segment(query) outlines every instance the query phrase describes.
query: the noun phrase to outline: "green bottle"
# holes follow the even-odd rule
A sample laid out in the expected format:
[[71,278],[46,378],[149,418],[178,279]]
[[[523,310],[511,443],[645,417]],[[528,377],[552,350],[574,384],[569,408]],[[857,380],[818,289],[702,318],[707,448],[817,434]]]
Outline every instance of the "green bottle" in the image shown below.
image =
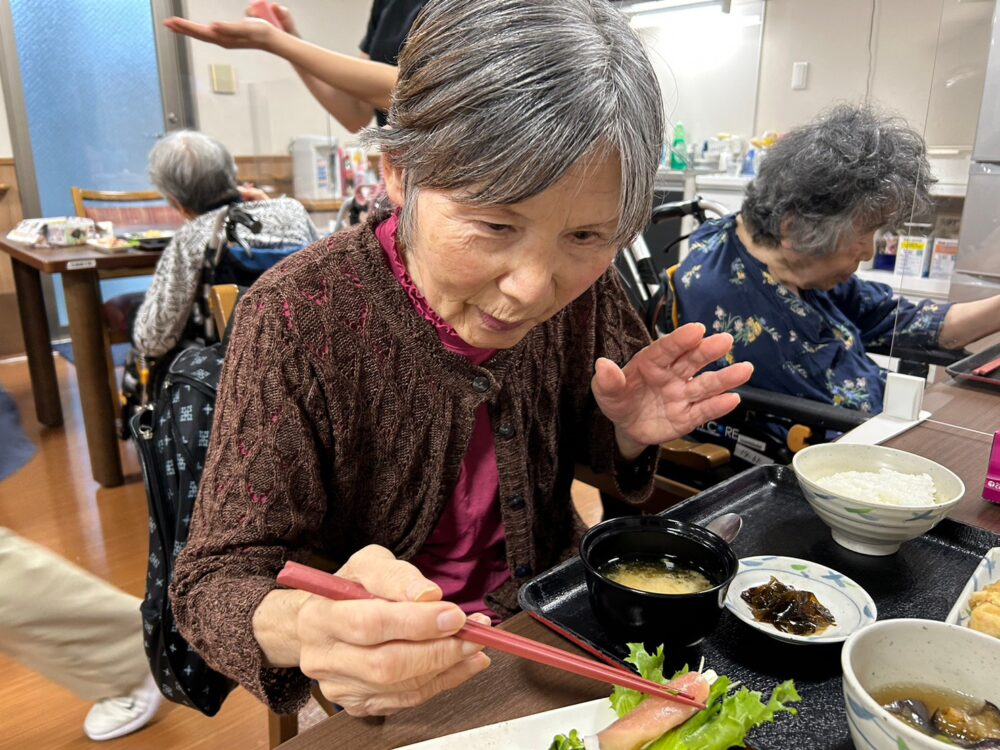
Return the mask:
[[684,126],[681,122],[677,122],[674,128],[673,141],[671,151],[670,165],[672,170],[685,170],[687,167],[687,151]]

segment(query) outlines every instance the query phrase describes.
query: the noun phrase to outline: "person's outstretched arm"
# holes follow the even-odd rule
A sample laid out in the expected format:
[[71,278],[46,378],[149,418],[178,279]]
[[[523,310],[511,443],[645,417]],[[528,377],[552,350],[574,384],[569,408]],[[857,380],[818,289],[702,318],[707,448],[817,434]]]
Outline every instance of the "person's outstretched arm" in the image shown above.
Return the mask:
[[[300,65],[292,63],[294,69],[304,84],[317,101],[346,128],[352,132],[358,132],[371,121],[375,107],[372,103],[351,95],[319,78]],[[271,3],[272,10],[283,30],[297,38],[301,38],[291,13],[287,8],[276,3]],[[361,60],[369,60],[369,55],[360,52]],[[387,109],[387,104],[378,108]],[[396,84],[394,77],[392,85]]]
[[[175,32],[230,49],[260,49],[278,55],[292,64],[321,105],[349,130],[356,131],[369,122],[375,109],[387,109],[391,101],[391,93],[396,83],[397,67],[327,50],[280,29],[261,19],[249,18],[233,22],[217,22],[202,24],[178,17],[164,20],[164,26]],[[315,80],[307,81],[306,74]]]
[[953,304],[948,311],[941,328],[938,343],[945,349],[958,349],[980,339],[1000,331],[1000,294],[976,301]]

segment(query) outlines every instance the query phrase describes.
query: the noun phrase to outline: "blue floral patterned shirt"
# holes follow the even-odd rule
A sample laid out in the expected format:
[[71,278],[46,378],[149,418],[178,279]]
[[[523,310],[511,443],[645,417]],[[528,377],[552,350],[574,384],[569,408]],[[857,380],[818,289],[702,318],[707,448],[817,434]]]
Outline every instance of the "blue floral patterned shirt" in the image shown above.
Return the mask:
[[749,384],[761,388],[870,412],[881,412],[886,373],[864,353],[867,347],[890,342],[894,324],[898,324],[897,342],[911,347],[936,346],[948,305],[926,300],[916,304],[903,299],[894,299],[890,286],[861,280],[856,276],[828,291],[803,290],[798,295],[777,281],[762,263],[751,255],[736,234],[736,214],[703,224],[691,237],[689,254],[677,270],[674,281],[681,323],[702,322],[711,332],[728,332],[735,338],[734,348],[725,361],[751,361],[756,368]]

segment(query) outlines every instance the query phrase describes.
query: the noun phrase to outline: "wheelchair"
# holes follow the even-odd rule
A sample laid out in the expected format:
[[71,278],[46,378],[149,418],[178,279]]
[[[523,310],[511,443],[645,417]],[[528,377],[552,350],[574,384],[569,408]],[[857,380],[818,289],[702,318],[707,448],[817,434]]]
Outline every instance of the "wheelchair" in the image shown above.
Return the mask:
[[249,287],[267,270],[303,246],[298,245],[278,248],[254,248],[237,230],[242,225],[254,235],[262,230],[261,222],[236,203],[219,213],[205,249],[200,288],[180,341],[174,349],[164,355],[154,358],[146,356],[132,349],[127,356],[120,391],[121,408],[119,436],[123,441],[129,437],[128,424],[133,416],[147,406],[155,402],[170,363],[182,351],[192,346],[206,346],[219,341],[224,331],[217,330],[211,308],[212,289],[217,285],[231,284],[243,288]]
[[[863,424],[872,414],[750,386],[742,386],[734,390],[742,397],[739,406],[725,417],[702,425],[689,435],[661,446],[653,500],[638,508],[623,504],[608,485],[600,487],[606,517],[637,512],[658,512],[675,503],[756,465],[771,463],[790,464],[795,453],[810,445],[826,442]],[[620,254],[615,263],[621,282],[653,339],[667,334],[680,324],[673,279],[678,265],[663,269],[656,269],[642,237]],[[896,346],[891,352],[886,348],[868,348],[869,353],[889,355],[900,360],[899,372],[926,377],[930,365],[946,366],[966,356],[963,351],[909,349]],[[692,216],[698,224],[729,212],[723,206],[696,196],[693,200],[667,203],[653,208],[651,222],[658,223]],[[688,238],[689,234],[673,239],[665,251]]]

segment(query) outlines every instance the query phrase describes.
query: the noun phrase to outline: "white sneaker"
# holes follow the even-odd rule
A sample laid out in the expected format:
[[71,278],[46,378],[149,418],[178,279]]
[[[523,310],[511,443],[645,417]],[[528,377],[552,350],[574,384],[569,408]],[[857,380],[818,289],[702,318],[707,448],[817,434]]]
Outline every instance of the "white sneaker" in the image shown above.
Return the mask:
[[162,701],[162,697],[153,678],[150,674],[142,685],[127,695],[104,699],[96,703],[87,714],[84,723],[84,732],[90,740],[101,741],[108,740],[123,736],[142,728],[154,717]]

